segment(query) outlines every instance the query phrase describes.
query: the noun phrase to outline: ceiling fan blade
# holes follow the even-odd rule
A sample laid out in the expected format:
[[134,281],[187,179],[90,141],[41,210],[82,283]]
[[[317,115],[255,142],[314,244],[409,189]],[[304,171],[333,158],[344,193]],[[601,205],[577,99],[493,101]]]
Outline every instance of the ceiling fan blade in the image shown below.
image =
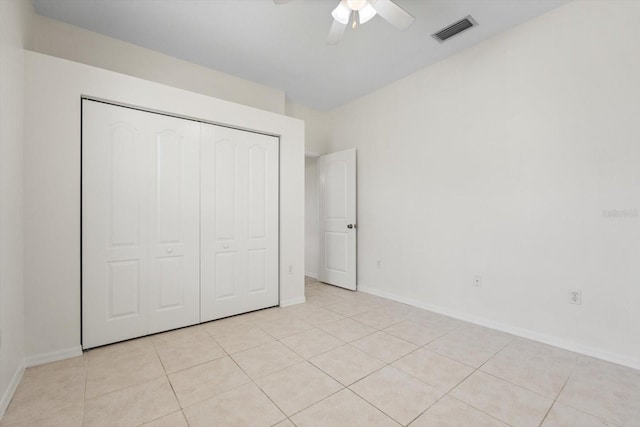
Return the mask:
[[329,32],[327,40],[327,44],[334,45],[339,43],[342,38],[347,25],[343,24],[338,21],[334,19]]
[[415,20],[415,17],[410,14],[391,0],[369,0],[370,3],[379,15],[400,30],[404,30],[410,27]]

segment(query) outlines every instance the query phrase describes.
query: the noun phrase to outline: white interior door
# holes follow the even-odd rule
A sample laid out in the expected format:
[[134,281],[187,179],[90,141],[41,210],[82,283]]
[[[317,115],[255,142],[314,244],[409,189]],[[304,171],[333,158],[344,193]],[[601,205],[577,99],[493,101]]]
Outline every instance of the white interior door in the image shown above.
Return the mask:
[[82,262],[83,348],[92,347],[196,323],[199,319],[199,123],[91,101],[83,100],[82,156]]
[[320,281],[356,291],[356,250],[357,244],[356,221],[356,149],[350,149],[318,157],[319,194],[320,260],[319,277]]
[[202,124],[201,160],[201,321],[207,321],[272,306],[278,305],[279,299],[278,254],[278,184],[279,146],[278,139],[274,137],[217,126]]

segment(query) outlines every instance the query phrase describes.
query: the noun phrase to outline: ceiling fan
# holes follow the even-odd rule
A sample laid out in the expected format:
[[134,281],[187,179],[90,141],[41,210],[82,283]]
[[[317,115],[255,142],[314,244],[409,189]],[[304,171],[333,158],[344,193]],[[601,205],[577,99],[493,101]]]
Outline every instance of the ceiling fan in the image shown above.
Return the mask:
[[[331,12],[334,19],[326,43],[334,45],[338,43],[342,39],[345,29],[351,20],[352,26],[355,29],[358,24],[364,24],[376,15],[380,16],[397,28],[401,30],[405,30],[411,26],[416,18],[410,14],[391,0],[341,0],[337,7]],[[277,4],[282,4],[287,3],[292,0],[272,0]]]

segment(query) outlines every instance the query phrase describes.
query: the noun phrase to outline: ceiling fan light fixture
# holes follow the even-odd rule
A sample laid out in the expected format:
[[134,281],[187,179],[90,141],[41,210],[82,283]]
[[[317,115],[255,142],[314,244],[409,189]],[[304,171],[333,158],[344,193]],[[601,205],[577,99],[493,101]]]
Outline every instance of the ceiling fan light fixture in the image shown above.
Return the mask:
[[346,0],[341,0],[337,7],[332,11],[332,15],[335,20],[345,25],[349,23],[350,15],[351,17],[352,9],[348,5]]
[[352,10],[359,11],[368,4],[368,0],[346,0],[347,6]]
[[365,5],[359,11],[359,23],[362,24],[366,23],[376,15],[376,12],[372,5],[367,1]]

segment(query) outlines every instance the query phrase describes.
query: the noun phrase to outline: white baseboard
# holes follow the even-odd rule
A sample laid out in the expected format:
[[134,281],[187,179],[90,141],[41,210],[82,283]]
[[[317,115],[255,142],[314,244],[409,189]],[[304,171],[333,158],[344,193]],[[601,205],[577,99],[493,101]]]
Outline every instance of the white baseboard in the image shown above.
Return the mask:
[[305,276],[310,277],[317,280],[318,278],[318,273],[306,272],[305,271]]
[[304,297],[299,297],[301,298],[297,298],[286,300],[281,300],[280,303],[280,307],[286,307],[298,304],[304,303],[307,299]]
[[76,346],[66,349],[58,350],[46,353],[33,355],[26,357],[26,366],[31,367],[48,363],[62,360],[83,355],[81,346]]
[[367,293],[427,310],[478,325],[490,328],[564,349],[617,364],[640,370],[640,359],[573,342],[568,340],[553,336],[499,322],[462,312],[432,305],[415,299],[403,297],[394,294],[368,287],[359,285],[357,290]]
[[17,369],[13,376],[11,381],[7,389],[0,400],[0,420],[5,413],[18,386],[22,378],[25,371],[26,365],[25,359],[23,359]]

